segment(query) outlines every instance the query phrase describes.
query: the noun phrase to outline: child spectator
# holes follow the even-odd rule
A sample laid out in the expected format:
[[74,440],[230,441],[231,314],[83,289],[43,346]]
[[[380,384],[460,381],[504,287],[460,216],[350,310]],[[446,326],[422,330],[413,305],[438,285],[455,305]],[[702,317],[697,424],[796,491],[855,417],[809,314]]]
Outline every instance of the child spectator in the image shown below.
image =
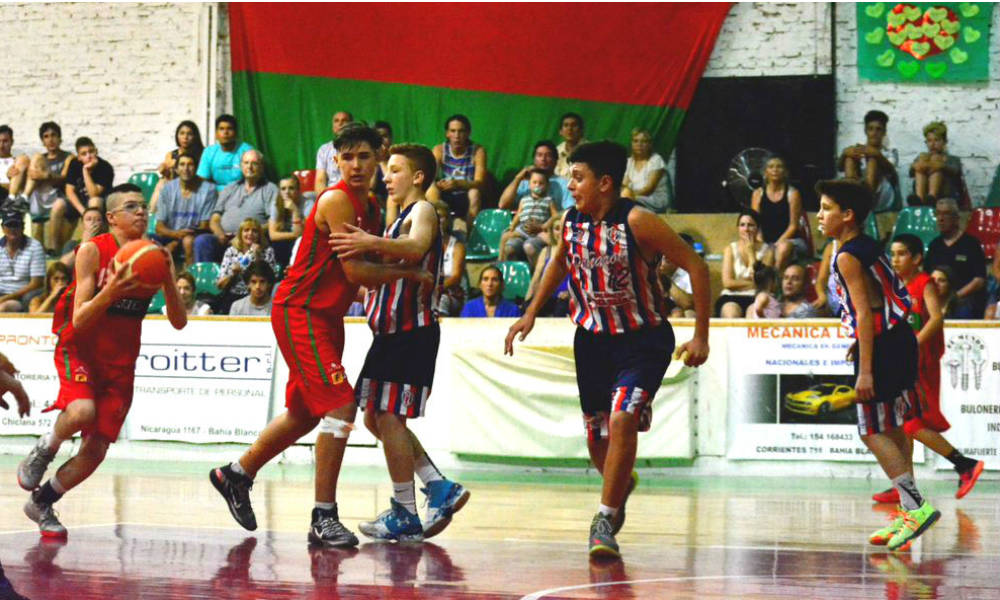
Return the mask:
[[61,257],[59,260],[68,267],[71,273],[74,271],[76,250],[81,244],[88,241],[96,236],[107,232],[107,224],[104,217],[104,213],[97,207],[88,207],[84,212],[82,218],[83,224],[81,237],[80,241],[72,240],[67,241],[61,250]]
[[[198,300],[196,296],[196,281],[193,275],[185,270],[176,275],[176,284],[179,295],[185,308],[187,314],[191,316],[204,316],[214,314],[208,303]],[[161,310],[162,314],[167,315],[167,310],[165,305]]]
[[247,296],[234,302],[230,308],[229,315],[234,316],[270,316],[272,307],[272,290],[275,280],[275,272],[267,261],[257,259],[251,263],[244,272],[243,279],[249,291]]
[[273,249],[268,246],[267,239],[263,234],[262,227],[258,221],[251,218],[243,221],[224,255],[217,284],[223,293],[214,309],[217,314],[228,314],[230,305],[236,300],[245,297],[249,292],[243,273],[254,261],[263,260],[271,267],[273,273],[278,271]]
[[290,263],[293,247],[297,239],[302,235],[303,227],[303,199],[300,188],[298,178],[293,175],[289,175],[279,181],[279,195],[269,208],[268,230],[271,244],[274,249],[277,262],[284,267]]
[[960,208],[966,211],[970,208],[964,185],[961,160],[947,152],[947,127],[943,122],[935,121],[922,128],[928,152],[919,154],[910,168],[910,177],[914,179],[914,192],[907,199],[909,205],[934,205],[939,198],[953,198],[957,200]]
[[747,309],[746,317],[752,319],[774,319],[781,318],[782,314],[781,304],[774,294],[777,275],[775,269],[760,262],[754,264],[754,281],[756,289],[756,293],[753,304]]
[[508,230],[502,235],[500,260],[526,260],[533,268],[540,250],[546,246],[546,240],[541,236],[548,221],[557,217],[558,209],[548,192],[548,174],[540,169],[533,169],[531,173],[529,194],[520,199],[517,211]]
[[[23,191],[24,195],[28,197],[34,237],[42,243],[44,223],[50,222],[48,251],[58,251],[61,246],[61,240],[69,237],[69,233],[63,233],[64,227],[63,216],[66,210],[65,185],[72,154],[61,149],[61,128],[57,123],[49,121],[42,124],[38,133],[46,150],[33,156],[28,169],[28,179]],[[57,235],[61,235],[58,246],[55,239]]]
[[114,176],[114,170],[111,164],[98,156],[98,150],[92,140],[88,137],[81,137],[76,140],[75,146],[77,155],[70,163],[66,178],[66,197],[70,205],[67,209],[65,218],[75,223],[77,218],[81,215],[88,206],[104,207],[103,197],[105,192],[113,186]]
[[61,262],[53,262],[49,266],[46,272],[45,284],[43,293],[31,299],[29,306],[29,312],[33,314],[52,313],[55,305],[59,297],[70,283],[71,275],[68,267]]
[[464,305],[460,317],[484,318],[503,317],[519,317],[522,311],[511,301],[503,299],[502,295],[504,284],[501,270],[496,265],[489,265],[480,273],[479,286],[483,296],[469,301]]

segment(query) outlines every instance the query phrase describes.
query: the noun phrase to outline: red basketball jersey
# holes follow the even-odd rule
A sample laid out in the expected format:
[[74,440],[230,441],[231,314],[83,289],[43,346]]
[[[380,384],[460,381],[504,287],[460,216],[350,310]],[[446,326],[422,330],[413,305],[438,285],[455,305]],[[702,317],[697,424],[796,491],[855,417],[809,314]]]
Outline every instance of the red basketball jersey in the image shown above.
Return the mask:
[[[286,277],[280,284],[273,301],[274,305],[296,306],[319,310],[330,310],[341,315],[345,314],[356,296],[359,286],[348,281],[336,256],[329,247],[327,234],[317,227],[315,218],[319,205],[318,200],[305,223],[302,237]],[[355,210],[355,225],[372,234],[378,234],[380,215],[380,210],[374,198],[369,196],[366,203],[355,197],[343,180],[334,186],[323,191],[340,190],[346,193]]]
[[[929,319],[929,313],[927,307],[924,303],[924,292],[926,287],[935,285],[929,274],[921,271],[906,285],[911,300],[911,310],[907,319],[916,334],[920,331]],[[935,336],[928,341],[924,348],[922,348],[919,357],[922,371],[925,366],[930,365],[937,367],[940,360],[944,353],[944,344],[943,331],[939,330]]]
[[[113,303],[89,330],[81,333],[73,328],[73,315],[76,284],[73,280],[55,306],[52,331],[59,337],[59,345],[73,344],[83,356],[98,358],[104,364],[119,366],[134,365],[140,349],[142,322],[151,300],[147,298],[123,298]],[[98,247],[99,257],[95,295],[99,293],[111,275],[109,267],[119,248],[118,242],[111,233],[106,233],[89,240]]]

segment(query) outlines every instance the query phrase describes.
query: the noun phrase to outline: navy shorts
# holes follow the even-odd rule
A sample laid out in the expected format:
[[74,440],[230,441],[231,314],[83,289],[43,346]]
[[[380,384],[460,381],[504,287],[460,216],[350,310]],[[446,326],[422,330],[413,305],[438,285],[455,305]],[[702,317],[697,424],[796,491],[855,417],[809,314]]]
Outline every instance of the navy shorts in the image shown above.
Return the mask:
[[577,328],[574,341],[577,380],[581,406],[589,439],[597,439],[606,434],[606,415],[618,411],[626,411],[639,417],[640,431],[648,430],[651,417],[651,403],[659,388],[674,351],[675,341],[672,328],[668,322],[658,326],[645,328],[618,335],[594,334],[582,328]]
[[[915,391],[918,373],[918,344],[912,328],[907,323],[900,323],[888,331],[876,336],[873,341],[872,367],[875,392],[874,400],[857,403],[858,426],[859,434],[863,436],[884,432],[902,426],[906,420],[919,415],[919,402],[915,401]],[[856,355],[854,365],[854,373],[856,378],[859,370],[859,362]]]
[[419,327],[405,332],[375,336],[355,388],[355,399],[362,410],[372,407],[379,412],[387,412],[410,418],[423,416],[427,400],[431,392],[440,340],[440,329],[437,323],[429,326]]

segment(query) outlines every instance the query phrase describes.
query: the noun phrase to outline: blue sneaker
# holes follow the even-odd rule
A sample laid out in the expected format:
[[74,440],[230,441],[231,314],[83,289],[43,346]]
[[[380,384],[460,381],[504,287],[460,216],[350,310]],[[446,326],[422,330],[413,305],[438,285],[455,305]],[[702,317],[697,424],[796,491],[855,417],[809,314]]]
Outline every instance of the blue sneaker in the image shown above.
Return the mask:
[[371,538],[381,540],[396,540],[400,542],[421,542],[424,538],[423,530],[418,516],[409,512],[406,508],[394,499],[390,498],[391,508],[381,513],[374,521],[359,523],[359,530],[365,535]]
[[471,495],[461,484],[447,480],[440,480],[427,483],[427,488],[420,489],[427,497],[428,506],[423,530],[425,538],[430,538],[440,533],[450,524],[453,515],[465,505]]

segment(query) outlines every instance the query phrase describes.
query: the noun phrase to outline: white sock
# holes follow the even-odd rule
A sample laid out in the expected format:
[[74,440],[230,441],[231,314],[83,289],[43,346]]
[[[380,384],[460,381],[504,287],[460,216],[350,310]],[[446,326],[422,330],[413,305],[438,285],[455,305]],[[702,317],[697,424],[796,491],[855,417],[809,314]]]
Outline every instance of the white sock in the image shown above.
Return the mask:
[[328,512],[333,510],[336,506],[336,502],[315,502],[315,508]]
[[603,504],[599,504],[599,512],[604,515],[612,518],[616,516],[619,512],[619,508],[614,508],[607,506]]
[[425,452],[415,458],[414,466],[415,464],[414,472],[425,485],[431,482],[446,479],[436,467]]
[[401,483],[393,482],[393,493],[394,499],[408,510],[411,514],[416,515],[417,513],[414,482],[412,481]]
[[49,452],[54,454],[57,453],[63,440],[57,438],[53,431],[43,435],[40,439],[39,444],[47,448]]
[[59,484],[59,475],[58,473],[49,478],[49,483],[52,487],[52,491],[60,495],[61,496],[66,493],[66,490],[60,482]]
[[237,461],[233,461],[230,466],[233,472],[243,476],[249,477],[246,472],[242,465]]

